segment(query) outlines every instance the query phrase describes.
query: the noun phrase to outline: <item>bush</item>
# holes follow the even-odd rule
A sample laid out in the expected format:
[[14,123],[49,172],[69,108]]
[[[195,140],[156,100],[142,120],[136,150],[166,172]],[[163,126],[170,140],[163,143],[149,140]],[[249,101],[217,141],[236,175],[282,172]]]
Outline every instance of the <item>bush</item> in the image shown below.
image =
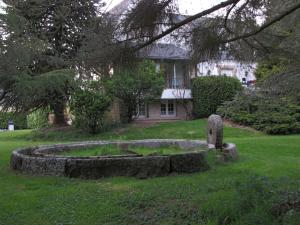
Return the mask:
[[193,79],[192,84],[192,89],[194,116],[197,118],[207,117],[212,114],[216,112],[217,108],[225,101],[229,101],[234,97],[236,93],[242,90],[242,86],[240,82],[236,79],[231,77],[221,76],[210,76],[208,77],[200,77]]
[[137,105],[148,102],[157,98],[161,95],[164,85],[164,80],[162,72],[158,72],[154,62],[150,60],[145,60],[138,63],[134,67],[126,68],[118,68],[115,72],[114,76],[106,84],[108,89],[117,97],[122,100],[126,109],[123,111],[126,111],[127,122],[131,122],[137,116]]
[[15,129],[25,129],[27,128],[27,124],[26,115],[24,114],[15,113],[11,112],[0,112],[0,129],[7,129],[8,127],[8,122],[13,120]]
[[28,128],[33,129],[38,129],[46,127],[50,124],[48,124],[48,120],[49,110],[47,109],[40,109],[30,113],[27,117],[27,124]]
[[99,82],[93,81],[86,85],[84,89],[79,88],[75,90],[71,98],[70,108],[72,113],[75,117],[74,124],[75,126],[85,130],[90,133],[94,134],[100,131],[103,126],[104,115],[106,110],[110,107],[111,97],[104,93],[104,89],[100,86]]
[[300,106],[295,102],[291,102],[287,99],[275,98],[269,97],[256,91],[250,91],[248,90],[235,96],[234,101],[225,102],[222,106],[218,108],[217,112],[225,118],[231,120],[240,124],[250,126],[258,130],[260,130],[269,134],[289,134],[300,133]]

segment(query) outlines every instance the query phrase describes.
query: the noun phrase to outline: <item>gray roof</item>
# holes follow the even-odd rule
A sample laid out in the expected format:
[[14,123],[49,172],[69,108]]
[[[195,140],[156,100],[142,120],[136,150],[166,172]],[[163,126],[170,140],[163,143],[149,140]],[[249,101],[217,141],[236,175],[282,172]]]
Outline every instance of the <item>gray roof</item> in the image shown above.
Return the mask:
[[159,44],[154,44],[146,48],[140,50],[138,54],[138,57],[142,58],[153,59],[160,59],[179,60],[189,60],[190,58],[189,52],[186,50],[173,44],[167,44],[157,43]]

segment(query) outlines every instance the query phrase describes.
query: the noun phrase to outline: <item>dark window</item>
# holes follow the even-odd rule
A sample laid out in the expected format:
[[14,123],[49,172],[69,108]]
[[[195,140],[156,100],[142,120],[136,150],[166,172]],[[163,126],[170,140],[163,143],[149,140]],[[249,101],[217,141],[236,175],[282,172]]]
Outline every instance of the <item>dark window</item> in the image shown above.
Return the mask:
[[139,111],[139,116],[145,116],[145,110],[146,112],[145,107],[145,105],[146,104],[143,103],[139,104],[139,106],[138,111],[139,109],[138,113]]
[[161,115],[167,115],[167,107],[165,102],[161,102]]
[[174,115],[175,112],[174,103],[173,101],[168,101],[168,115]]

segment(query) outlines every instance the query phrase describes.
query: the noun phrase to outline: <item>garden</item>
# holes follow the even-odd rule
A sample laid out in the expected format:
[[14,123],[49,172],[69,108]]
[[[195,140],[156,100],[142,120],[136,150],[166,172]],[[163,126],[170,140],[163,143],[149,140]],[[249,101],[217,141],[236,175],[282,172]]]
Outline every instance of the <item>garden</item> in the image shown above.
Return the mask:
[[[219,225],[300,225],[300,77],[299,0],[235,0],[211,1],[190,1],[189,9],[197,12],[182,14],[182,1],[168,0],[148,0],[124,1],[112,8],[113,1],[103,0],[24,0],[20,1],[0,0],[0,225]],[[148,109],[152,102],[156,110]]]
[[[97,180],[87,180],[49,176],[44,177],[20,174],[10,169],[10,157],[13,150],[20,147],[88,140],[128,140],[162,138],[173,138],[197,140],[206,138],[206,132],[207,120],[199,120],[162,123],[146,127],[140,127],[134,124],[123,126],[97,135],[83,134],[77,131],[35,132],[29,130],[0,133],[0,210],[0,224],[6,225],[31,224],[148,224],[278,224],[299,224],[299,192],[300,156],[299,152],[300,140],[300,135],[272,136],[247,128],[235,127],[225,123],[224,134],[225,141],[236,143],[239,151],[239,160],[228,164],[220,164],[211,159],[209,161],[211,169],[205,172],[200,172],[192,174],[182,174],[146,179],[140,179],[124,177],[104,178]],[[89,150],[88,154],[97,154],[99,149]],[[113,151],[109,145],[108,150]]]

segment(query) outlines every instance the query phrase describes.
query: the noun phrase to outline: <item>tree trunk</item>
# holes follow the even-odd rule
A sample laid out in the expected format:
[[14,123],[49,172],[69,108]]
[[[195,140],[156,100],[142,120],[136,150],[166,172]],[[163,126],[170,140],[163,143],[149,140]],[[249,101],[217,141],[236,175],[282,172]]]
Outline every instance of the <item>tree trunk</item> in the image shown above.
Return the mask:
[[63,103],[57,103],[53,105],[52,105],[51,109],[52,107],[54,114],[54,118],[53,125],[56,126],[61,127],[69,125],[66,123],[65,114],[64,116],[65,104]]

